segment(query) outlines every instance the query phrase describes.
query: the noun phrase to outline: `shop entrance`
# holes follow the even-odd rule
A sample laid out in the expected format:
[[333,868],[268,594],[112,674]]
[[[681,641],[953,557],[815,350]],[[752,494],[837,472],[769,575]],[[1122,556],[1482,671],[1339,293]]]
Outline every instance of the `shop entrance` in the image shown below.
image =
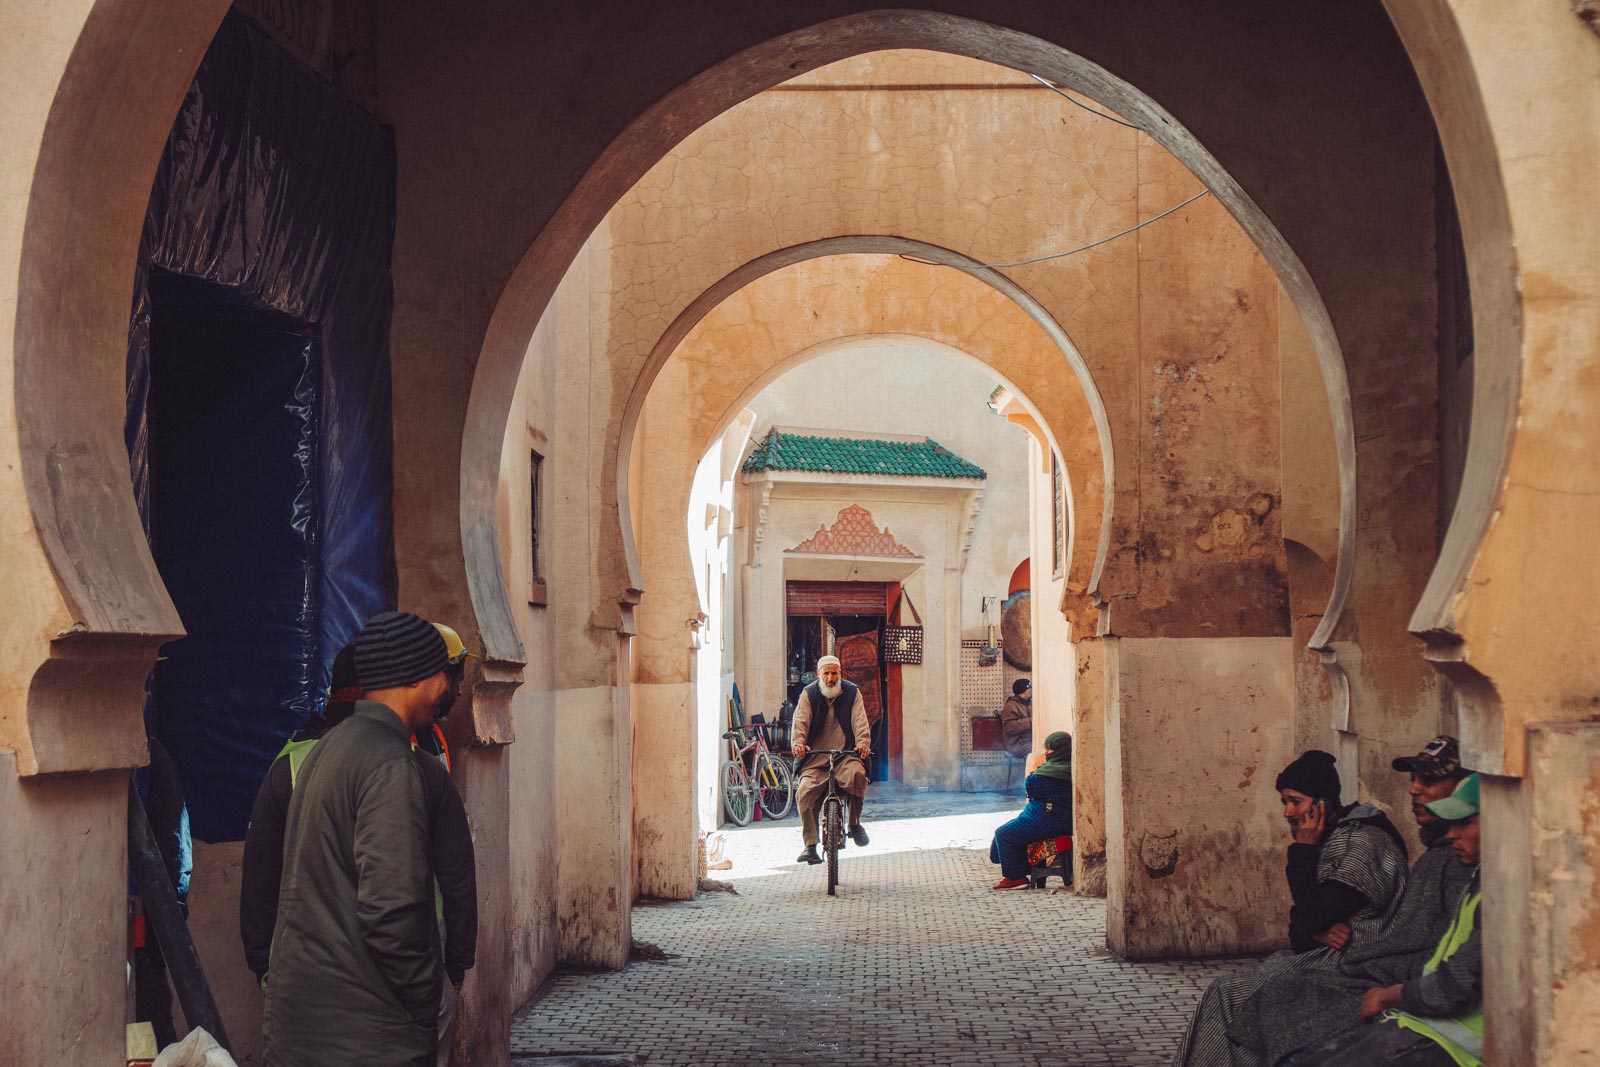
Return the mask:
[[901,587],[899,582],[839,581],[790,581],[786,582],[786,699],[793,705],[805,687],[815,680],[815,660],[828,653],[840,657],[845,678],[861,687],[872,729],[872,756],[869,769],[872,781],[902,780],[902,682],[900,665],[885,662],[881,640],[886,622],[896,622]]

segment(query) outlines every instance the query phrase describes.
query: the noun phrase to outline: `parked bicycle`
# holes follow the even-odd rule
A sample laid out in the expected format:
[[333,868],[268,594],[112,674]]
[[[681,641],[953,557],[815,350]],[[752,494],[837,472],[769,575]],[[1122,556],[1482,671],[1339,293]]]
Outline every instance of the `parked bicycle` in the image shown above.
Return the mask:
[[[740,745],[735,758],[724,761],[720,775],[724,804],[729,819],[740,827],[750,822],[757,803],[766,818],[775,820],[785,817],[793,807],[795,796],[793,775],[788,762],[769,748],[763,723],[732,729],[721,736]],[[743,740],[746,733],[751,735],[748,741]]]
[[811,749],[806,752],[806,758],[815,755],[826,755],[828,759],[828,771],[827,788],[819,810],[819,834],[821,846],[827,857],[827,895],[836,895],[836,888],[839,883],[839,855],[845,839],[844,795],[837,787],[835,768],[839,759],[846,757],[860,759],[859,754],[853,750],[839,749]]

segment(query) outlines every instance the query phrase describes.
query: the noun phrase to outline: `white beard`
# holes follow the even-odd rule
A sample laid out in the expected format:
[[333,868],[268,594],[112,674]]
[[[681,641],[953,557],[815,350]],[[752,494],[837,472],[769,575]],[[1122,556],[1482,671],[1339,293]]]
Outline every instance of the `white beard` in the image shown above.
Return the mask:
[[835,699],[841,695],[843,690],[843,681],[836,683],[831,687],[819,680],[818,684],[821,692],[824,697],[830,700]]

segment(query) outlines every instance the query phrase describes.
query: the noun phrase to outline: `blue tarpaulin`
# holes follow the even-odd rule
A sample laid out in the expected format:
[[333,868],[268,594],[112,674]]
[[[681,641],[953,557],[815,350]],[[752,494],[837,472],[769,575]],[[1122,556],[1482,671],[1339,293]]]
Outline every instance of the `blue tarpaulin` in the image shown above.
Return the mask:
[[370,615],[394,607],[391,410],[388,354],[395,157],[390,133],[235,14],[228,15],[209,49],[175,123],[154,182],[140,251],[129,342],[127,436],[136,493],[157,563],[189,636],[168,645],[152,679],[150,724],[178,762],[196,838],[213,841],[241,839],[258,785],[283,742],[320,706],[332,658]]

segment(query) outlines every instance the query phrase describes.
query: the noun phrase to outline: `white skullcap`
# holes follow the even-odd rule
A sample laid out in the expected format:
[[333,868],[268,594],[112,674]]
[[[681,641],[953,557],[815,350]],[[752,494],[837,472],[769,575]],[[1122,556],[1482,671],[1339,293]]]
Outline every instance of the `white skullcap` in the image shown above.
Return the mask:
[[823,667],[830,665],[837,666],[842,668],[841,662],[836,656],[830,655],[826,655],[817,660],[817,671],[820,673]]

